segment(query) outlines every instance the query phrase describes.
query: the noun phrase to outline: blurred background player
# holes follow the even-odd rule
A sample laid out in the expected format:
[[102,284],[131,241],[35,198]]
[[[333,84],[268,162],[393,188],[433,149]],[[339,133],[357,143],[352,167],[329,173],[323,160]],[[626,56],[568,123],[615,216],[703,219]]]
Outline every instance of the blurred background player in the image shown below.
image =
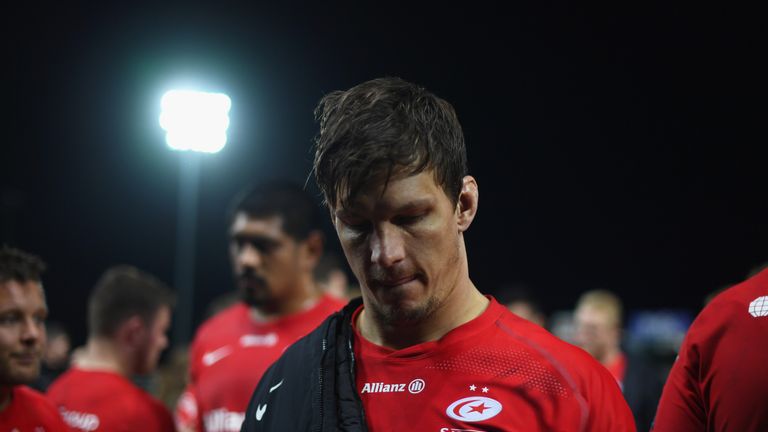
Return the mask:
[[177,428],[183,431],[195,430],[212,432],[239,431],[249,399],[264,371],[278,358],[285,348],[316,327],[327,316],[343,306],[342,302],[322,292],[312,276],[323,249],[323,239],[320,222],[319,207],[301,187],[290,183],[274,181],[260,184],[237,197],[230,215],[230,254],[240,300],[203,323],[197,332],[190,351],[190,383],[180,399],[176,411]]
[[161,352],[168,344],[166,333],[170,323],[173,298],[170,289],[154,277],[130,266],[117,266],[107,270],[98,281],[89,299],[88,312],[89,337],[84,348],[74,359],[71,368],[52,383],[48,390],[48,396],[58,407],[69,426],[78,431],[123,431],[161,432],[174,430],[173,419],[168,409],[131,381],[131,376],[148,374],[156,368]]
[[515,285],[504,285],[497,292],[497,300],[506,306],[512,313],[533,323],[546,328],[546,316],[542,309],[540,304],[536,298],[532,294],[530,289],[523,285],[513,284]]
[[25,385],[37,380],[40,370],[40,363],[46,340],[45,322],[48,312],[40,276],[44,269],[44,264],[39,258],[19,250],[3,246],[0,250],[0,431],[24,431],[47,432],[68,431],[57,410],[43,395]]
[[574,314],[574,342],[588,352],[610,371],[619,384],[626,400],[635,417],[638,432],[649,430],[661,392],[662,383],[659,379],[660,374],[653,370],[647,361],[638,355],[629,355],[622,350],[622,338],[623,306],[621,300],[612,292],[605,290],[593,290],[584,293],[578,301]]

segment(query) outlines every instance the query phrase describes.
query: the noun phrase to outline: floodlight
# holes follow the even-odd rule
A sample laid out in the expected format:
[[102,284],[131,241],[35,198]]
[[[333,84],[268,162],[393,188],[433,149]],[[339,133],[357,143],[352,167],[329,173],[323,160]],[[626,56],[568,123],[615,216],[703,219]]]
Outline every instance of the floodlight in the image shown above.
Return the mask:
[[182,151],[188,150],[209,153],[215,153],[219,151],[225,146],[227,139],[226,131],[229,125],[229,118],[228,113],[231,107],[231,100],[227,95],[220,93],[211,93],[187,90],[170,90],[162,98],[161,103],[162,111],[159,118],[160,125],[166,132],[166,143],[172,149]]

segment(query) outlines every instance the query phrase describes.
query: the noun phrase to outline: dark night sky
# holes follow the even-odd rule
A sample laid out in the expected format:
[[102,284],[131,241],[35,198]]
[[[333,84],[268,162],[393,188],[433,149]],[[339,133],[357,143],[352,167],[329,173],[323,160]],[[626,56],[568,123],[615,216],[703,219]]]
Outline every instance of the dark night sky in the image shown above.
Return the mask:
[[551,309],[569,307],[583,290],[602,286],[620,292],[630,308],[683,307],[696,311],[707,292],[742,279],[750,269],[768,260],[768,169],[758,150],[765,145],[765,105],[756,92],[766,75],[759,59],[764,56],[764,31],[759,31],[757,15],[744,10],[702,10],[670,5],[579,6],[567,3],[532,2],[536,7],[487,5],[475,2],[435,7],[388,4],[331,6],[325,2],[277,6],[148,5],[31,4],[11,15],[11,135],[2,145],[0,240],[41,255],[50,265],[45,279],[53,318],[67,323],[79,338],[84,336],[85,299],[94,282],[107,265],[130,263],[173,282],[179,155],[167,150],[157,121],[160,95],[174,86],[192,85],[229,94],[233,101],[228,147],[203,161],[199,203],[195,321],[199,320],[208,300],[232,288],[225,243],[225,209],[232,195],[247,183],[278,175],[303,182],[310,170],[310,142],[317,129],[311,112],[322,94],[380,76],[396,75],[423,85],[454,104],[466,132],[471,172],[479,181],[481,195],[479,215],[467,236],[471,276],[480,289],[492,293],[503,283],[528,283]]

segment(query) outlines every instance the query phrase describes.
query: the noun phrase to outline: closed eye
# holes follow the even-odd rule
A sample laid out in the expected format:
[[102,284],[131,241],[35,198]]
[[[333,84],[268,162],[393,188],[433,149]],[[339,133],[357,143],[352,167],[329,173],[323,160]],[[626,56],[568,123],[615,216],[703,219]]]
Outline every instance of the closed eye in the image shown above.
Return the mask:
[[368,231],[372,225],[368,222],[364,221],[354,221],[350,222],[342,221],[347,229],[360,233]]
[[13,312],[9,312],[11,313],[7,313],[0,315],[0,325],[12,325],[18,323],[21,319],[21,315],[17,313]]
[[412,225],[422,220],[426,216],[426,212],[422,214],[414,215],[404,215],[395,217],[392,221],[395,225],[404,226]]

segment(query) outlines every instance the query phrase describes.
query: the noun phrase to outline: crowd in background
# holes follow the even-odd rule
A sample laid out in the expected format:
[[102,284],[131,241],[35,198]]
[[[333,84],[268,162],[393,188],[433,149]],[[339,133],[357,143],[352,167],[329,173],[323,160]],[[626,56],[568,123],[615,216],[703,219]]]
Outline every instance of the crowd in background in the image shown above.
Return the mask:
[[[663,386],[694,314],[687,310],[627,310],[619,296],[614,292],[600,289],[583,292],[572,310],[547,310],[541,300],[543,291],[521,284],[511,284],[499,286],[494,295],[512,312],[521,317],[547,329],[560,338],[583,348],[609,370],[619,384],[635,417],[639,430],[650,430]],[[150,370],[148,374],[131,374],[130,379],[137,385],[162,402],[171,413],[176,407],[188,381],[189,359],[189,345],[170,346],[155,369]],[[40,374],[29,386],[43,392],[83,354],[84,347],[74,347],[65,324],[58,322],[46,322],[47,342],[42,353]],[[325,253],[314,271],[315,280],[324,292],[344,302],[360,295],[359,287],[350,281],[343,260],[332,253]],[[210,318],[239,301],[236,291],[223,293],[209,304],[205,317]],[[701,298],[701,307],[710,302],[722,289],[718,289]],[[744,277],[751,277],[759,273],[762,267],[753,269]]]
[[[209,316],[198,328],[190,346],[173,346],[161,365],[161,354],[170,345],[166,336],[176,301],[174,291],[154,276],[129,265],[110,266],[95,283],[88,300],[88,338],[84,346],[74,347],[62,323],[46,323],[49,310],[42,282],[45,265],[38,256],[4,245],[0,251],[0,430],[58,431],[229,432],[286,429],[274,425],[389,430],[392,426],[444,422],[443,412],[460,425],[494,419],[496,431],[516,421],[542,430],[762,430],[768,420],[761,360],[768,311],[768,270],[755,269],[747,281],[706,299],[704,311],[691,323],[691,317],[671,311],[628,311],[615,291],[601,287],[582,293],[571,311],[546,311],[538,299],[546,297],[546,288],[502,285],[491,287],[498,298],[486,295],[470,281],[463,233],[470,226],[479,205],[476,179],[467,174],[463,137],[451,105],[422,88],[397,78],[374,79],[344,91],[329,93],[319,104],[321,131],[315,157],[315,177],[327,200],[349,268],[364,288],[354,285],[342,258],[326,253],[320,222],[322,211],[302,186],[273,180],[243,190],[229,211],[228,237],[235,289],[210,303]],[[427,411],[417,404],[400,407],[410,413],[399,417],[388,415],[391,408],[381,401],[407,392],[440,409]],[[445,388],[426,383],[451,383],[455,393],[441,401]],[[366,170],[357,165],[365,157],[376,169]],[[747,365],[745,379],[733,362]],[[393,140],[379,138],[401,133]]]

